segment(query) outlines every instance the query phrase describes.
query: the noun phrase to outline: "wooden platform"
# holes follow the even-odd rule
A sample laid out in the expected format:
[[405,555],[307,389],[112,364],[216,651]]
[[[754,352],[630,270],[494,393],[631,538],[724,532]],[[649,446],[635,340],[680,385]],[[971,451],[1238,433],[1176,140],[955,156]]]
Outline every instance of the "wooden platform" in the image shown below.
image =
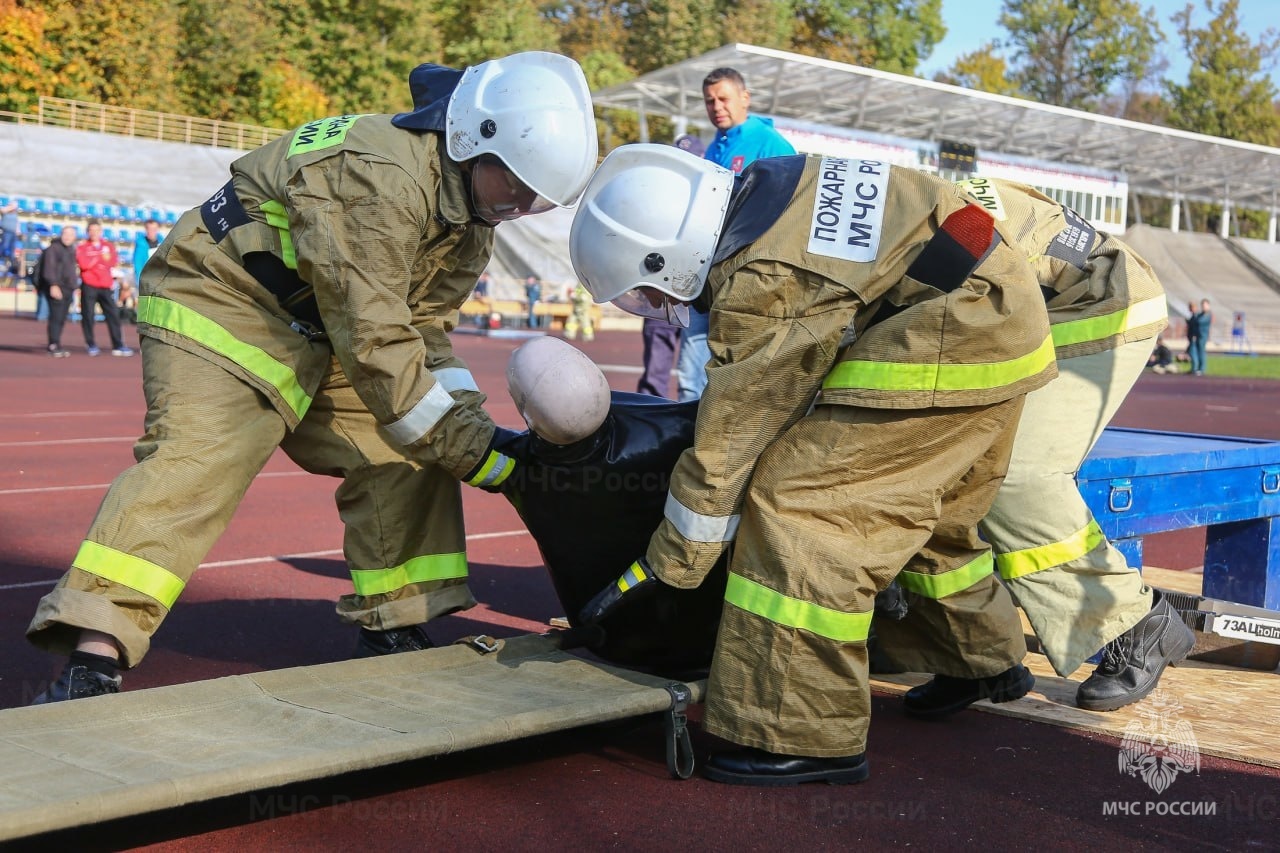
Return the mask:
[[[1158,689],[1181,706],[1162,706],[1158,712],[1176,716],[1193,727],[1200,753],[1270,767],[1280,767],[1280,757],[1274,721],[1275,708],[1280,707],[1280,677],[1277,673],[1234,668],[1188,660],[1181,665],[1166,670]],[[985,701],[974,704],[973,709],[1123,738],[1130,723],[1143,721],[1158,710],[1151,698],[1110,713],[1084,711],[1073,704],[1077,687],[1095,668],[1087,663],[1067,680],[1056,675],[1044,656],[1032,653],[1024,663],[1036,674],[1036,685],[1026,698],[997,706]],[[1197,573],[1146,568],[1142,572],[1152,585],[1173,591],[1201,593],[1201,575]],[[915,674],[873,676],[871,684],[874,691],[897,694],[928,680],[928,676]]]

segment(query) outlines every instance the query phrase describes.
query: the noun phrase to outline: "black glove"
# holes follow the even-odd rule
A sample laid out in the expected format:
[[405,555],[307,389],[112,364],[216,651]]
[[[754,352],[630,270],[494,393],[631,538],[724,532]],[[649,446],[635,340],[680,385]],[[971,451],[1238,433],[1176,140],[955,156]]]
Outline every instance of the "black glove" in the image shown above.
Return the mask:
[[874,601],[874,613],[878,616],[898,621],[906,617],[908,610],[908,603],[905,592],[896,580],[876,595]]
[[631,600],[657,590],[661,583],[642,557],[635,562],[615,581],[611,583],[594,596],[582,609],[579,614],[579,622],[584,625],[599,622],[619,607],[625,599]]
[[503,484],[509,480],[517,466],[517,459],[503,449],[519,444],[518,440],[522,434],[497,426],[488,446],[479,463],[463,478],[463,482],[491,493],[501,492]]

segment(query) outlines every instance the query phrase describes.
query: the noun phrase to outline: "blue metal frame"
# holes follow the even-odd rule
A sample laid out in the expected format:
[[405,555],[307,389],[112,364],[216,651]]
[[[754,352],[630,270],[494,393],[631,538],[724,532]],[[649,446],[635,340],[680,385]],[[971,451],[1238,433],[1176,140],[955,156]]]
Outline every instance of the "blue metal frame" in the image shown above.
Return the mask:
[[1082,494],[1105,534],[1136,568],[1142,566],[1142,537],[1146,534],[1205,526],[1204,595],[1270,609],[1280,609],[1280,443],[1261,439],[1113,428],[1106,431],[1076,476]]

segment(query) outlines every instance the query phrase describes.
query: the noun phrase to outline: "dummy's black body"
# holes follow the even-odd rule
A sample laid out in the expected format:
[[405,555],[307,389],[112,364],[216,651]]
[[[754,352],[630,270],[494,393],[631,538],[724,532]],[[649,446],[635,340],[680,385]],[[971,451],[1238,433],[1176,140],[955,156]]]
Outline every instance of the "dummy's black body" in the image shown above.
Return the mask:
[[[678,403],[650,396],[613,391],[608,419],[591,437],[569,446],[553,445],[528,432],[514,435],[500,449],[521,463],[502,489],[523,519],[537,543],[561,603],[572,625],[579,626],[577,614],[595,594],[619,577],[646,549],[650,538],[662,520],[670,475],[681,452],[692,446],[698,402]],[[709,665],[720,617],[727,574],[723,557],[700,587],[686,591],[662,586],[634,601],[627,601],[600,623],[604,633],[588,643],[590,649],[604,659],[624,665],[664,670],[699,668]]]

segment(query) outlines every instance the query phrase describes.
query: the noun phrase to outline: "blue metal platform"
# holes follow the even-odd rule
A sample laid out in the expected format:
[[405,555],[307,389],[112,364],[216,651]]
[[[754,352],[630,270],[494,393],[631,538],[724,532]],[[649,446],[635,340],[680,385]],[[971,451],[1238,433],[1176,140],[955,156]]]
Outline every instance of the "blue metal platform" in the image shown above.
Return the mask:
[[1107,429],[1077,474],[1078,487],[1105,534],[1134,567],[1141,567],[1143,535],[1202,526],[1207,528],[1203,595],[1279,611],[1280,607],[1280,442],[1259,439],[1113,428]]

